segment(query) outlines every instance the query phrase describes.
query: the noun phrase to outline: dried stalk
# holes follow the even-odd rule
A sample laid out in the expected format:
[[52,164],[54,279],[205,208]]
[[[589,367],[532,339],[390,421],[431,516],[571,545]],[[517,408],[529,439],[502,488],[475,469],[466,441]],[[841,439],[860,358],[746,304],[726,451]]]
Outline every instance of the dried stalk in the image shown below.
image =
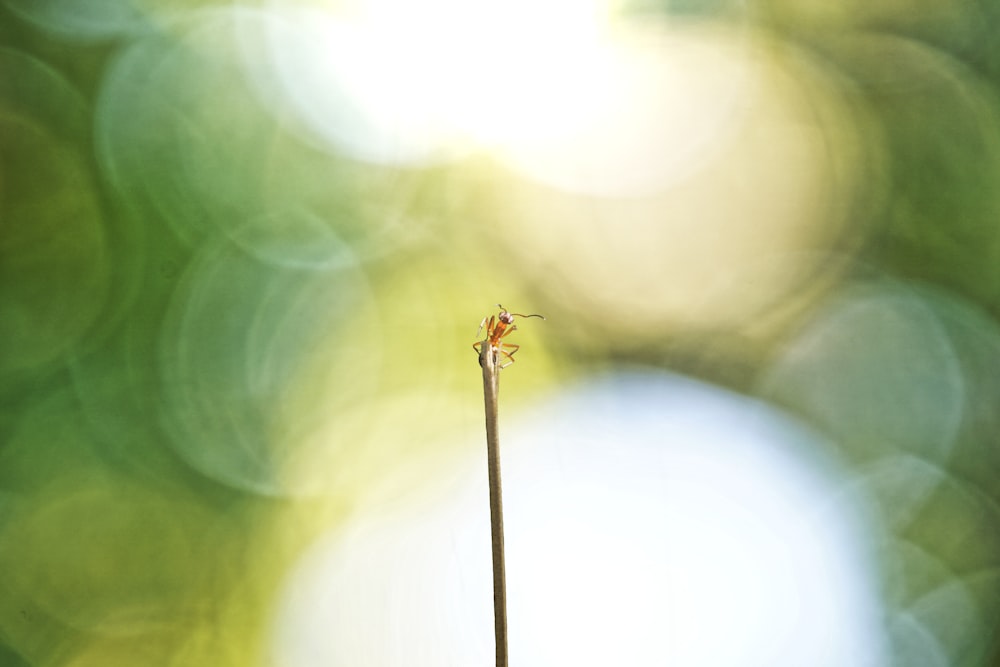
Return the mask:
[[499,380],[498,349],[487,340],[481,344],[479,361],[482,368],[484,388],[490,509],[494,599],[494,615],[496,654],[496,667],[507,667],[507,628],[503,520],[498,429],[498,396]]

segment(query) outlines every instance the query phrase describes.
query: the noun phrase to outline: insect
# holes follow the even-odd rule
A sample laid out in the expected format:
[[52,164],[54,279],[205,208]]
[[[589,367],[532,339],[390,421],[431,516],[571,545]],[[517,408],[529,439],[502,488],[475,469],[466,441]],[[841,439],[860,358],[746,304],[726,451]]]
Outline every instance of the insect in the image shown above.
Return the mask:
[[504,368],[515,362],[513,356],[520,348],[518,344],[505,343],[502,339],[514,332],[518,328],[513,323],[515,317],[527,318],[531,317],[546,318],[539,314],[533,314],[527,315],[510,312],[500,304],[496,304],[501,310],[497,316],[484,317],[477,332],[477,338],[485,326],[487,336],[486,340],[474,343],[473,347],[477,354],[481,354],[483,344],[488,343],[495,353],[499,353],[507,361],[499,367]]

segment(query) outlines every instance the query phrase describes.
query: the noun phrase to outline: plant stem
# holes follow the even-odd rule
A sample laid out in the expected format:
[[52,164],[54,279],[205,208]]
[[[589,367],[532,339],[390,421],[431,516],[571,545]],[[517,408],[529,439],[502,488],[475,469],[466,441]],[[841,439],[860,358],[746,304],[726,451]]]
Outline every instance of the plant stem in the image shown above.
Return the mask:
[[482,367],[484,387],[490,507],[494,600],[494,614],[496,657],[496,667],[507,667],[507,625],[503,522],[498,427],[498,404],[499,370],[497,363],[498,352],[487,340],[482,343],[479,361]]

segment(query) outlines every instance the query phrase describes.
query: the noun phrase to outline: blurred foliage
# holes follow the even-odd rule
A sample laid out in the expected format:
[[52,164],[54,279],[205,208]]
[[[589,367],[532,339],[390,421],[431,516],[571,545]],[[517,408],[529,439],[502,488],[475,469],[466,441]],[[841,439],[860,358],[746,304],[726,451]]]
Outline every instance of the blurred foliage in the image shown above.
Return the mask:
[[[886,595],[899,615],[887,621],[900,665],[921,646],[907,624],[914,619],[943,645],[950,665],[989,665],[1000,623],[1000,458],[996,446],[1000,396],[1000,81],[1000,9],[987,2],[622,2],[606,70],[593,68],[596,93],[527,141],[467,140],[475,129],[440,129],[461,107],[421,106],[438,93],[471,90],[507,107],[501,117],[532,118],[593,84],[560,61],[533,95],[510,95],[519,77],[461,76],[462,51],[446,54],[458,80],[410,80],[418,53],[394,53],[370,75],[350,69],[352,52],[316,57],[329,7],[313,3],[3,0],[0,9],[0,572],[0,665],[249,665],[264,655],[271,597],[290,559],[321,530],[349,512],[372,486],[453,439],[479,417],[473,329],[496,302],[549,317],[518,332],[531,373],[505,372],[505,399],[514,411],[573,376],[634,363],[678,370],[780,404],[839,442],[893,535],[883,546]],[[324,67],[338,72],[323,88]]]

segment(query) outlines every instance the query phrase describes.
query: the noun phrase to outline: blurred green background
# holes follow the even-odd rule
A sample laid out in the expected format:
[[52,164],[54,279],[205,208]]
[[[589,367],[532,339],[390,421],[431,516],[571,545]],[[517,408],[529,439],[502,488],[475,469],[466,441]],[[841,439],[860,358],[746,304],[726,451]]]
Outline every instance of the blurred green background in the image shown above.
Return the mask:
[[[503,412],[513,417],[597,376],[635,368],[687,376],[781,410],[831,441],[848,472],[839,483],[863,491],[866,517],[883,528],[873,542],[889,648],[884,665],[1000,666],[1000,325],[1000,5],[993,2],[686,1],[485,3],[304,0],[0,0],[0,666],[304,666],[274,656],[270,630],[283,580],[308,545],[364,511],[373,489],[435,485],[432,461],[479,451],[480,377],[471,346],[477,325],[498,300],[515,311],[547,315],[520,326],[518,363],[503,372]],[[905,616],[934,652],[892,623]]]

